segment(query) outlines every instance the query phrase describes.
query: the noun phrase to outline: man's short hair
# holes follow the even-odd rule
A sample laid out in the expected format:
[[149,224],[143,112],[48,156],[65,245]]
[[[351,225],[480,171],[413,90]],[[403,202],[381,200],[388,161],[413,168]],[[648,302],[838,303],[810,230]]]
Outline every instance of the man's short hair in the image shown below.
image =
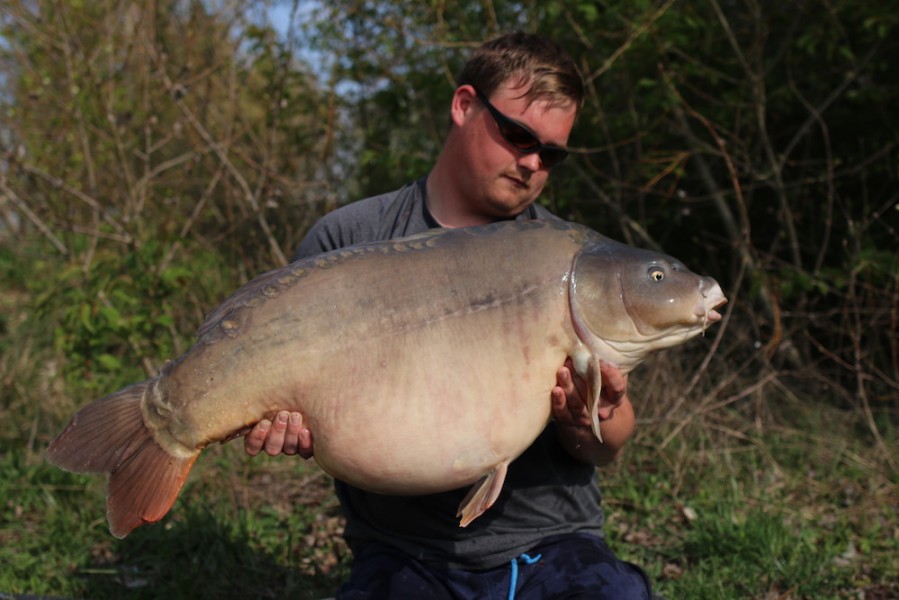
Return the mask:
[[583,104],[585,94],[583,80],[574,62],[561,46],[546,38],[523,32],[514,32],[493,39],[485,43],[476,50],[464,67],[457,80],[457,86],[468,84],[473,86],[489,98],[500,85],[508,81],[511,87],[524,89],[522,96],[531,103],[537,100],[543,100],[555,104],[567,104],[572,101],[579,112]]

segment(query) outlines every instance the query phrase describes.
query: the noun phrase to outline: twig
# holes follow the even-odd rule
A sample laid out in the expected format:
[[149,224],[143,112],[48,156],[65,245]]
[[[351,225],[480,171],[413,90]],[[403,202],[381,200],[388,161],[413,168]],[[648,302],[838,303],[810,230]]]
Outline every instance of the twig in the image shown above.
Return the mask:
[[673,111],[686,137],[692,141],[697,140],[685,116],[685,111],[692,117],[700,122],[715,141],[720,155],[724,162],[731,181],[739,217],[739,228],[717,184],[710,168],[702,155],[698,153],[694,155],[700,176],[705,183],[713,199],[726,228],[737,245],[736,249],[741,261],[741,272],[744,267],[748,269],[760,280],[759,295],[772,321],[772,331],[771,336],[765,346],[765,355],[769,357],[774,354],[782,338],[781,311],[773,289],[766,276],[765,271],[758,266],[750,236],[750,220],[734,160],[727,149],[727,143],[721,136],[712,122],[693,108],[680,93],[662,66],[662,74],[671,92],[679,102],[674,105]]
[[572,167],[578,175],[604,205],[610,208],[615,214],[619,221],[625,225],[627,229],[633,232],[648,246],[654,249],[661,251],[660,245],[653,239],[642,225],[623,211],[596,182],[577,161],[571,163]]
[[[861,312],[856,291],[858,268],[853,268],[850,273],[848,292],[851,302],[849,309],[854,328],[849,328],[848,334],[852,342],[854,363],[852,370],[855,376],[857,396],[861,403],[862,410],[871,433],[886,462],[895,472],[897,469],[897,462],[885,444],[873,415],[868,397],[865,381],[865,373],[862,365],[864,353],[862,346],[863,332],[866,326],[862,323]],[[858,239],[856,235],[855,239],[857,244]]]
[[[813,273],[819,273],[823,264],[829,246],[833,220],[833,211],[835,196],[834,164],[830,133],[826,123],[823,119],[820,111],[807,100],[797,87],[792,74],[792,62],[787,60],[788,85],[796,97],[810,113],[810,117],[818,123],[824,143],[826,162],[827,195],[824,219],[823,238],[820,242],[818,252],[813,269]],[[784,165],[788,154],[784,154],[780,162],[779,169]]]
[[[150,182],[162,173],[167,170],[194,159],[198,154],[194,151],[189,151],[171,159],[161,162],[146,172],[134,184],[132,194],[139,196],[143,195]],[[138,203],[135,214],[139,213],[143,203]]]
[[205,206],[206,202],[220,181],[222,174],[222,170],[220,169],[215,172],[206,189],[195,205],[191,215],[182,227],[179,233],[178,241],[171,245],[163,258],[160,262],[158,268],[158,272],[161,273],[166,270],[174,257],[181,247],[181,240],[184,240]]
[[627,40],[607,58],[599,68],[584,79],[587,85],[606,72],[618,59],[622,55],[662,16],[667,12],[670,7],[674,4],[675,0],[669,0],[653,13],[645,22],[640,24],[631,34]]
[[758,381],[734,394],[715,403],[709,403],[702,405],[695,411],[694,416],[715,411],[725,407],[751,395],[760,390],[772,382],[777,381],[779,376],[777,372],[772,371],[768,373]]
[[[87,130],[86,120],[76,93],[71,91],[71,103],[74,108],[74,115],[84,163],[87,173],[87,178],[89,190],[92,195],[97,195],[98,187],[91,143]],[[69,29],[65,11],[59,11],[57,17],[60,21],[62,33],[60,43],[63,53],[69,91],[78,89],[74,72],[72,41],[73,37]],[[89,238],[89,244],[82,258],[82,269],[84,273],[88,273],[99,241],[98,235],[100,223],[100,208],[94,208],[93,219],[93,234]]]
[[[734,290],[728,302],[729,306],[722,319],[718,327],[715,339],[700,365],[694,373],[686,388],[678,397],[674,404],[669,410],[669,414],[676,414],[684,403],[687,397],[692,393],[702,376],[706,371],[711,360],[717,351],[737,303],[737,299],[742,281],[745,275],[746,267],[744,263],[741,264],[740,270],[734,284]],[[667,444],[670,440],[667,438],[663,446]]]
[[53,233],[50,229],[17,195],[7,184],[4,174],[0,173],[0,192],[2,192],[4,198],[16,205],[17,209],[23,213],[63,256],[68,256],[68,252],[65,246]]
[[18,166],[28,173],[44,180],[54,187],[62,190],[74,196],[86,204],[99,213],[108,224],[114,228],[119,235],[129,243],[132,243],[133,238],[120,223],[110,216],[109,212],[103,209],[99,202],[87,194],[76,188],[68,184],[60,178],[52,176],[29,165],[24,163],[19,163]]
[[205,142],[213,151],[243,192],[242,196],[249,206],[266,238],[276,262],[281,265],[287,264],[287,260],[276,240],[265,216],[247,181],[229,158],[223,148],[197,118],[183,100],[183,92],[179,91],[169,77],[161,58],[154,47],[145,40],[149,53],[157,63],[164,84],[184,116]]

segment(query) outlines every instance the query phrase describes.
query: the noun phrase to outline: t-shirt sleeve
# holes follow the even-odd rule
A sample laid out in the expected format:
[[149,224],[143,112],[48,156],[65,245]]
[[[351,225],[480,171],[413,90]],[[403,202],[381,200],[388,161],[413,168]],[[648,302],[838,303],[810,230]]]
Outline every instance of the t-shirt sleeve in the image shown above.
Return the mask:
[[330,212],[314,224],[302,241],[294,255],[293,261],[361,243],[381,241],[415,233],[436,226],[436,222],[431,222],[427,216],[425,194],[425,179],[423,178],[398,190],[352,203]]
[[379,222],[381,198],[377,197],[353,203],[332,211],[315,223],[301,242],[294,256],[294,260],[305,258],[371,240],[372,234],[371,229]]
[[296,249],[293,260],[297,260],[317,255],[344,246],[341,242],[341,234],[339,228],[330,227],[324,217],[313,225]]

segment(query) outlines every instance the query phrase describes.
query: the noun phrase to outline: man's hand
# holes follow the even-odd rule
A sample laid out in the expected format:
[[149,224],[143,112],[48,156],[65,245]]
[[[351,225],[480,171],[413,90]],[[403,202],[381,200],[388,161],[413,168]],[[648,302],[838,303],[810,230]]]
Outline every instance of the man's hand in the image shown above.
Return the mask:
[[302,415],[296,412],[292,413],[281,411],[276,416],[273,422],[266,419],[260,421],[250,430],[245,439],[245,449],[248,454],[255,456],[262,450],[273,457],[280,454],[292,455],[297,454],[306,459],[313,457],[313,448],[312,435],[309,429],[304,426]]
[[[551,392],[553,412],[556,421],[566,425],[588,427],[592,426],[592,420],[587,410],[588,394],[586,381],[575,373],[572,361],[569,357],[557,373],[557,385]],[[602,386],[598,406],[599,420],[604,421],[610,419],[616,408],[620,406],[626,396],[627,386],[627,376],[622,374],[618,369],[601,363],[600,368]]]
[[627,395],[627,377],[611,366],[600,364],[602,387],[597,408],[604,442],[600,443],[592,431],[592,420],[587,409],[588,394],[586,381],[576,374],[571,359],[567,360],[557,373],[557,384],[551,392],[552,412],[558,427],[560,442],[572,456],[581,461],[597,465],[607,464],[616,458],[634,430],[634,410]]

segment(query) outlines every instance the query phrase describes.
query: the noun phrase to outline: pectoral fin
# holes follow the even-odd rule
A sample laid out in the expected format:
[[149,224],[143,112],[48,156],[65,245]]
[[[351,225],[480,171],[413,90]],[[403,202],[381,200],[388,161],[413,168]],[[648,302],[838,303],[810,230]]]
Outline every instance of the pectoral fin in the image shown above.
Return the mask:
[[588,384],[588,393],[587,410],[591,417],[592,429],[597,439],[602,443],[602,438],[600,428],[600,423],[598,411],[601,391],[602,387],[602,380],[599,365],[595,361],[591,361],[589,365],[586,380]]
[[460,527],[465,527],[489,509],[499,496],[507,473],[508,462],[502,462],[474,485],[460,504],[456,517],[460,517]]
[[576,353],[571,357],[576,373],[586,381],[587,385],[587,399],[586,401],[588,413],[591,418],[592,429],[597,439],[602,443],[598,410],[602,385],[602,379],[598,361],[587,351]]

